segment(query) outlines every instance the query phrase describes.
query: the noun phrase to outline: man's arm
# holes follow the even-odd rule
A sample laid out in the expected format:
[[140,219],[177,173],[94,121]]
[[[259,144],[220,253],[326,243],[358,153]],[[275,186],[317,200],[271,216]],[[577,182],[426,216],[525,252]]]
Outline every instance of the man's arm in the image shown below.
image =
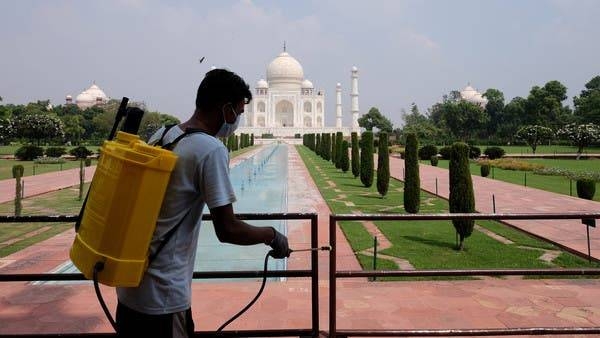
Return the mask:
[[275,237],[275,232],[273,228],[269,227],[259,227],[253,226],[236,218],[233,209],[232,204],[228,204],[223,206],[217,207],[209,210],[212,216],[216,234],[219,241],[239,245],[251,245],[263,243],[269,245]]

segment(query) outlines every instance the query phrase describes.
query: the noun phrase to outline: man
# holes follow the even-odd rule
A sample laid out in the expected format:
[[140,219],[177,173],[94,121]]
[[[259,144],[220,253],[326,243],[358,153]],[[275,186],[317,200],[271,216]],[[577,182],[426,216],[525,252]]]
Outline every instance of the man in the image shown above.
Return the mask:
[[286,237],[271,227],[255,227],[235,218],[232,204],[236,198],[229,177],[229,157],[227,149],[217,137],[226,137],[236,131],[244,106],[253,98],[248,85],[235,73],[222,69],[214,69],[207,73],[197,91],[196,108],[190,119],[169,129],[162,128],[150,138],[149,143],[159,142],[163,145],[170,145],[179,158],[171,175],[150,247],[150,263],[139,287],[117,288],[118,303],[116,319],[118,335],[122,337],[189,337],[195,331],[191,313],[191,286],[195,255],[202,213],[205,205],[209,207],[218,241],[240,245],[268,244],[272,247],[270,254],[276,258],[289,257],[290,251]]

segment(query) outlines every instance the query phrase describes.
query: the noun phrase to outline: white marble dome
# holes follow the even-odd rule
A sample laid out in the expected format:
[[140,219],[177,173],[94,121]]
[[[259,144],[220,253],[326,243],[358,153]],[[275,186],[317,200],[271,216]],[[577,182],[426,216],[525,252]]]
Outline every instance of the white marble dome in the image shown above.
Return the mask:
[[268,65],[267,70],[267,81],[270,83],[274,81],[277,82],[296,82],[301,83],[304,77],[303,69],[301,65],[296,59],[286,52],[282,52]]
[[268,82],[263,79],[259,79],[256,84],[256,88],[261,89],[267,89],[269,87]]
[[304,89],[313,89],[314,87],[312,82],[307,79],[305,79],[302,83],[301,87]]
[[104,103],[108,102],[108,98],[106,94],[94,83],[87,89],[82,92],[77,96],[75,100],[77,105],[81,108],[88,108],[95,105],[99,103]]
[[487,99],[483,97],[481,93],[479,93],[476,89],[469,85],[467,85],[464,89],[460,91],[460,96],[463,100],[480,105],[480,106],[484,107],[487,105],[488,101]]

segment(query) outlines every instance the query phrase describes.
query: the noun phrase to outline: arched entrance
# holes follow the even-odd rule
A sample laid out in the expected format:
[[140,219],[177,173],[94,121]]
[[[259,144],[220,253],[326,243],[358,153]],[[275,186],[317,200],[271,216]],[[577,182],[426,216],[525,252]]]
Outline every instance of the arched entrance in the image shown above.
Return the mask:
[[294,109],[293,105],[290,101],[286,100],[281,100],[276,104],[275,111],[275,122],[276,126],[281,127],[293,127]]

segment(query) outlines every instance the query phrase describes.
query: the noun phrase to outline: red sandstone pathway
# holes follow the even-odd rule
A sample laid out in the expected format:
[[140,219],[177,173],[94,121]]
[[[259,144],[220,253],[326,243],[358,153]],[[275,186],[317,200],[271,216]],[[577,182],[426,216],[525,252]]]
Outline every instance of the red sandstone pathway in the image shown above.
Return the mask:
[[[336,304],[338,329],[396,329],[540,327],[600,326],[600,280],[509,280],[495,279],[464,281],[399,282],[368,282],[364,279],[338,280],[338,300]],[[31,333],[49,333],[110,332],[111,328],[98,305],[91,283],[82,284],[38,285],[27,283],[2,283],[0,287],[0,334]],[[308,279],[290,279],[284,282],[269,282],[258,303],[227,329],[261,329],[310,328],[310,284]],[[194,282],[193,287],[193,312],[197,330],[213,330],[244,306],[255,294],[259,286],[259,282]],[[295,149],[290,147],[288,192],[289,212],[319,212],[319,245],[328,244],[327,216],[330,212],[307,172],[315,168],[305,168]],[[0,260],[0,273],[48,272],[67,259],[73,233],[67,232]],[[320,254],[320,323],[323,330],[328,329],[327,304],[327,253]],[[358,263],[338,228],[338,270],[358,269]],[[295,221],[288,224],[290,244],[294,247],[306,247],[309,242],[309,228],[306,222]],[[298,254],[290,258],[290,269],[308,269],[308,255]],[[113,288],[101,286],[109,307],[114,310],[115,300]]]
[[[475,196],[476,208],[478,212],[493,213],[492,195],[495,195],[496,213],[547,213],[570,212],[600,212],[600,203],[565,195],[554,193],[474,175],[472,177]],[[504,222],[516,227],[549,240],[559,245],[586,255],[588,252],[586,232],[586,226],[582,224],[580,220],[509,220]],[[421,188],[432,193],[436,194],[436,178],[438,187],[437,192],[439,196],[447,199],[449,195],[448,170],[428,165],[420,164],[420,171]],[[600,230],[596,228],[590,228],[591,255],[600,260]],[[390,156],[390,172],[393,177],[403,181],[404,160]]]
[[[48,173],[31,176],[27,176],[23,178],[24,186],[24,196],[29,197],[34,196],[48,192],[67,188],[79,184],[79,168],[71,169]],[[5,180],[0,180],[0,203],[8,202],[14,200],[16,180],[14,179],[7,179]],[[85,182],[90,182],[95,172],[96,166],[85,167]]]

